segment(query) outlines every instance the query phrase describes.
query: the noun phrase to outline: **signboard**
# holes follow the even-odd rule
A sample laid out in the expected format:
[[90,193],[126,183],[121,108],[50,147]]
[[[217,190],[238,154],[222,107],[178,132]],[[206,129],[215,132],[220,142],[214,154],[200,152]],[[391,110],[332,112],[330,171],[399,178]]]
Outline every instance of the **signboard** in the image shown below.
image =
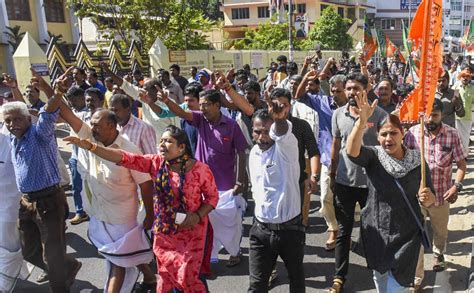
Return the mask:
[[263,57],[264,59],[263,53],[261,52],[254,52],[250,53],[250,67],[253,69],[260,69],[264,68]]
[[308,18],[306,14],[303,14],[299,13],[301,14],[296,14],[295,19],[294,26],[296,33],[296,38],[301,39],[307,38],[308,34],[309,26]]
[[169,51],[169,62],[172,63],[186,63],[186,51]]
[[410,4],[412,10],[416,10],[421,2],[421,0],[400,0],[400,9],[403,10],[409,10]]
[[49,72],[48,65],[45,63],[32,63],[31,66],[40,76],[49,76]]

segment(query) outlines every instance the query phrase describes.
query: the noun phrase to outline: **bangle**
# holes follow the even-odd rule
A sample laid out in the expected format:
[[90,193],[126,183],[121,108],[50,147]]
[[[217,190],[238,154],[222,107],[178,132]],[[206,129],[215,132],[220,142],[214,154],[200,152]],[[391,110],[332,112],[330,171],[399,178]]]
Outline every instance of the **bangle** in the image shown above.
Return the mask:
[[226,92],[230,91],[232,88],[232,86],[230,85],[224,89]]
[[97,144],[95,143],[91,143],[91,146],[88,150],[88,151],[93,152],[97,149]]

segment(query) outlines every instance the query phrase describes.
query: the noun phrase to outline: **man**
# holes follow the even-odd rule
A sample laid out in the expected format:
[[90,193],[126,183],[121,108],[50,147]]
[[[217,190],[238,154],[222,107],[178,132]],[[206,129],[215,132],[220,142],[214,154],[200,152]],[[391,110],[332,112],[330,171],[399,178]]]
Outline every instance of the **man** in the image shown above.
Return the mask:
[[254,75],[251,71],[250,65],[249,64],[245,64],[243,67],[243,68],[245,72],[248,77],[249,81],[253,81],[258,82],[258,78],[255,74]]
[[109,109],[116,114],[118,122],[118,129],[121,135],[137,146],[143,154],[153,154],[157,153],[156,134],[152,126],[132,115],[130,100],[127,95],[117,94],[112,96],[110,102]]
[[331,121],[334,111],[338,108],[346,105],[348,100],[345,94],[346,77],[343,75],[335,75],[329,80],[331,96],[322,96],[318,94],[310,84],[316,75],[310,71],[310,73],[306,74],[297,91],[294,98],[305,104],[316,111],[319,119],[318,123],[319,129],[317,141],[321,154],[321,174],[320,178],[321,198],[321,208],[320,212],[323,216],[328,227],[329,236],[324,248],[329,251],[334,250],[336,243],[336,238],[338,229],[333,202],[333,193],[330,187],[330,182],[329,171],[331,167],[331,151],[333,142]]
[[21,195],[14,179],[15,175],[12,161],[10,141],[10,135],[6,127],[3,122],[3,118],[0,116],[0,188],[1,192],[0,219],[0,271],[3,275],[0,278],[0,292],[11,292],[13,289],[18,278],[26,277],[28,273],[24,264],[21,253],[20,234],[17,226]]
[[286,67],[288,60],[287,62],[287,57],[284,55],[279,55],[277,58],[277,62],[276,67],[281,66],[282,66]]
[[393,95],[393,84],[391,79],[384,77],[382,77],[377,87],[378,93],[378,103],[377,105],[382,109],[389,114],[395,111],[397,107],[397,102],[394,101]]
[[211,76],[207,70],[205,68],[198,72],[197,79],[200,83],[203,88],[203,90],[209,90],[213,89],[213,86],[211,82]]
[[[81,174],[78,169],[78,150],[77,146],[72,146],[71,156],[69,160],[69,166],[71,174],[73,195],[75,206],[76,215],[70,220],[71,225],[76,225],[88,220],[89,220],[89,217],[83,208],[81,193],[82,191],[82,179]],[[78,87],[71,87],[68,91],[65,96],[72,108],[74,114],[81,119],[84,123],[89,123],[91,116],[91,111],[86,106],[85,101],[84,90]]]
[[472,112],[471,110],[474,97],[474,85],[471,84],[472,76],[472,72],[469,68],[465,68],[460,72],[458,76],[459,82],[453,86],[453,90],[458,91],[462,101],[463,107],[465,110],[465,115],[462,117],[456,116],[455,125],[459,133],[464,150],[469,154],[469,145],[470,135],[472,127]]
[[107,77],[106,79],[105,77],[104,83],[107,90],[104,95],[105,99],[104,104],[104,108],[107,108],[111,97],[112,97],[114,89],[114,82],[112,77]]
[[[423,131],[425,147],[425,159],[429,167],[436,197],[435,204],[430,207],[421,206],[423,215],[430,218],[430,222],[433,232],[433,248],[434,260],[433,271],[438,272],[443,271],[446,266],[444,257],[444,253],[447,242],[449,214],[450,203],[454,203],[457,199],[458,194],[463,188],[462,182],[466,172],[466,160],[467,154],[463,148],[457,130],[447,125],[442,122],[443,104],[439,99],[435,99],[431,115],[428,119],[425,129],[422,130],[420,125],[413,126],[407,133],[405,137],[405,146],[411,149],[420,149],[421,141],[421,131]],[[417,267],[415,281],[415,289],[419,289],[421,285],[424,275],[424,250],[422,245]],[[452,161],[456,162],[457,168],[454,181],[452,179]]]
[[91,113],[97,110],[98,109],[103,107],[104,103],[104,95],[99,89],[95,88],[88,88],[85,92],[85,99],[86,105],[89,110]]
[[248,292],[268,292],[269,280],[278,256],[282,258],[288,271],[290,283],[290,292],[305,292],[305,279],[303,263],[305,240],[305,230],[301,223],[301,199],[298,181],[300,177],[300,167],[298,161],[298,153],[297,140],[292,131],[292,123],[286,120],[289,114],[290,108],[279,103],[279,97],[275,95],[281,91],[275,89],[270,95],[275,102],[269,102],[269,111],[262,109],[256,112],[253,121],[253,138],[256,144],[251,150],[249,162],[250,177],[252,184],[252,193],[255,203],[255,216],[253,225],[250,231],[249,266],[249,274],[250,282]]
[[[153,257],[149,241],[142,229],[150,229],[153,219],[152,197],[154,192],[153,183],[149,175],[131,170],[102,159],[94,154],[94,150],[85,151],[81,149],[85,156],[80,156],[80,163],[86,171],[84,175],[84,189],[83,198],[86,210],[90,216],[88,234],[92,243],[106,259],[108,271],[107,280],[104,287],[104,292],[131,292],[134,287],[138,274],[137,266],[150,263]],[[88,140],[93,143],[105,146],[115,146],[123,150],[133,153],[140,153],[139,148],[120,135],[117,129],[117,117],[111,110],[101,109],[95,111],[90,120],[90,126],[79,119],[63,102],[61,108],[61,117],[69,124],[79,138]],[[146,208],[146,215],[143,226],[137,223],[138,203],[137,185],[139,189]]]
[[[214,176],[218,190],[222,192],[233,190],[234,196],[243,193],[243,186],[246,181],[246,158],[245,151],[248,145],[242,132],[237,123],[230,118],[223,115],[220,110],[221,104],[221,98],[219,93],[215,90],[208,90],[200,93],[200,99],[199,101],[200,111],[194,111],[184,110],[170,99],[168,97],[165,92],[161,91],[158,94],[159,99],[168,106],[169,110],[173,112],[178,116],[186,120],[198,129],[198,138],[195,156],[197,160],[208,164]],[[234,266],[240,263],[240,252],[237,248],[235,251],[228,251],[231,255],[228,262],[227,266]]]
[[[335,248],[336,270],[333,281],[332,290],[338,292],[344,283],[349,267],[349,253],[351,242],[351,236],[354,220],[354,214],[356,203],[358,203],[362,209],[365,205],[368,193],[367,177],[363,168],[356,165],[347,157],[346,149],[346,141],[358,117],[355,98],[356,96],[367,95],[368,78],[364,75],[360,73],[352,73],[347,76],[345,88],[345,93],[348,100],[347,105],[336,109],[332,117],[332,128],[333,144],[331,154],[331,160],[330,185],[334,193],[334,201],[335,213],[339,228]],[[374,113],[369,119],[367,128],[363,138],[364,145],[369,146],[377,145],[377,129],[386,116],[386,112],[376,106]]]
[[454,91],[453,89],[449,88],[449,75],[447,71],[444,71],[443,75],[438,78],[437,89],[436,93],[435,98],[440,100],[443,104],[442,122],[447,125],[451,127],[455,128],[455,117],[465,117],[465,110],[461,98],[459,97],[459,93]]
[[[40,110],[45,104],[40,98],[40,91],[32,86],[28,84],[26,87],[25,96],[29,104],[29,108],[39,112]],[[4,73],[3,76],[3,84],[9,88],[10,88],[12,94],[14,99],[18,101],[24,101],[22,93],[18,87],[18,83],[14,78],[9,75]]]
[[167,93],[169,97],[175,101],[176,103],[180,104],[184,101],[184,97],[183,92],[179,85],[178,84],[171,81],[169,72],[165,70],[162,70],[158,75],[158,79],[161,83],[163,88]]
[[180,66],[176,64],[172,64],[169,69],[171,74],[171,76],[179,85],[184,92],[184,90],[185,86],[189,83],[187,79],[180,75]]
[[299,38],[304,38],[306,37],[305,24],[306,23],[302,22],[301,21],[299,29],[297,30],[296,37]]
[[[72,72],[73,79],[74,81],[71,86],[74,86],[79,87],[85,91],[89,88],[90,88],[90,85],[87,84],[86,81],[87,76],[85,70],[81,68],[77,67],[73,67]],[[70,71],[68,70],[65,74]]]
[[294,62],[288,62],[286,67],[287,75],[277,86],[277,87],[287,89],[289,89],[289,84],[291,76],[298,74],[298,67],[296,63]]
[[197,67],[193,66],[190,69],[190,78],[188,80],[189,84],[190,83],[197,81]]
[[10,133],[11,154],[17,185],[23,195],[20,202],[19,219],[19,225],[22,253],[25,260],[48,272],[51,292],[68,292],[82,264],[66,254],[65,231],[66,198],[63,189],[59,186],[60,180],[60,174],[57,162],[57,145],[54,133],[55,124],[59,114],[58,106],[62,96],[62,92],[55,93],[47,83],[32,69],[33,76],[32,85],[43,91],[50,100],[40,112],[38,122],[33,125],[26,105],[21,102],[11,102],[2,106],[2,112],[6,126]]
[[107,90],[103,84],[99,82],[97,72],[92,70],[89,70],[87,73],[87,83],[93,88],[99,89],[102,93],[103,94],[104,94],[108,91]]

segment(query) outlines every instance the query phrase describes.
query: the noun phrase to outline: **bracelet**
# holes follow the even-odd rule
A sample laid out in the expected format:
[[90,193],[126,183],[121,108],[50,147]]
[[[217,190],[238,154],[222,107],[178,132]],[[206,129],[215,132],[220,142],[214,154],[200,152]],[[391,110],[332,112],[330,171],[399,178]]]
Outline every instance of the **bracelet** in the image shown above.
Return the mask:
[[233,88],[232,87],[230,84],[228,87],[224,89],[227,93],[229,91]]

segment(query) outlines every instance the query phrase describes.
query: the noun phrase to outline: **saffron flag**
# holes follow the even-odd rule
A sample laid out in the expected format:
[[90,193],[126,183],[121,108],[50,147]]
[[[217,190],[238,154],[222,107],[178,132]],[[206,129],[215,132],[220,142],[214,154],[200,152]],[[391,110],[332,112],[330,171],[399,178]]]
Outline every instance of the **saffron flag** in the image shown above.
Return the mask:
[[423,113],[426,117],[431,114],[433,103],[435,96],[438,77],[440,73],[440,65],[442,61],[442,56],[441,52],[442,46],[441,42],[442,32],[442,0],[423,0],[419,6],[410,30],[409,39],[411,39],[415,47],[420,49],[421,54],[419,76],[420,80],[415,89],[402,104],[400,110],[400,121],[413,123],[419,120],[419,115]]
[[386,51],[386,57],[393,57],[397,53],[398,49],[395,45],[390,39],[387,35],[385,35]]
[[364,48],[363,46],[364,59],[366,62],[371,59],[377,48],[377,44],[372,35],[370,25],[368,20],[366,16],[365,18],[364,27]]

